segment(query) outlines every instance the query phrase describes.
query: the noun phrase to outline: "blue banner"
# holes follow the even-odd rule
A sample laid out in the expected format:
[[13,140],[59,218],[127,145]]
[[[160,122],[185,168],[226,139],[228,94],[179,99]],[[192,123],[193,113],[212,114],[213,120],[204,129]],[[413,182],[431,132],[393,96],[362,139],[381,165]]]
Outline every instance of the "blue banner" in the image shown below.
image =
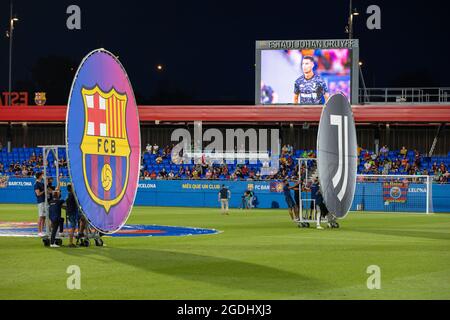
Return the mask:
[[[287,208],[281,188],[276,185],[282,182],[268,181],[229,181],[207,180],[140,180],[135,204],[145,206],[169,206],[192,207],[219,207],[218,192],[222,184],[226,185],[231,191],[230,207],[239,208],[242,204],[242,196],[246,190],[253,191],[257,198],[257,208]],[[385,202],[383,198],[383,183],[379,183],[357,183],[355,195],[351,210],[356,210],[360,208],[366,211],[407,212],[413,212],[419,210],[425,213],[426,193],[426,188],[419,184],[409,184],[406,203]],[[33,188],[35,180],[26,178],[9,178],[5,186],[0,188],[0,203],[37,203]],[[450,184],[434,184],[430,193],[432,200],[432,212],[450,212]],[[70,181],[62,178],[61,183],[62,197],[67,198],[66,184]]]

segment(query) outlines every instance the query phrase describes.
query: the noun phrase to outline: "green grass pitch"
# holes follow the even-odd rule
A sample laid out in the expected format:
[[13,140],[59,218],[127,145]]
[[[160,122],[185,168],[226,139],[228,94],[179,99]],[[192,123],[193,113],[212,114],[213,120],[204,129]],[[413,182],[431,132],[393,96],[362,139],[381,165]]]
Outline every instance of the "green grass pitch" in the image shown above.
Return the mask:
[[[450,215],[444,214],[425,215],[411,214],[351,213],[342,221],[340,229],[299,229],[290,221],[286,210],[231,210],[229,216],[220,215],[219,209],[209,208],[135,207],[128,223],[169,225],[214,228],[220,230],[221,234],[178,237],[105,238],[106,247],[72,248],[47,248],[36,238],[20,238],[0,237],[0,299],[450,299]],[[0,205],[0,221],[35,221],[37,216],[36,207],[32,205]],[[81,269],[81,290],[69,290],[66,286],[68,265],[78,265]],[[369,290],[366,285],[369,275],[366,271],[371,264],[381,268],[381,289]]]

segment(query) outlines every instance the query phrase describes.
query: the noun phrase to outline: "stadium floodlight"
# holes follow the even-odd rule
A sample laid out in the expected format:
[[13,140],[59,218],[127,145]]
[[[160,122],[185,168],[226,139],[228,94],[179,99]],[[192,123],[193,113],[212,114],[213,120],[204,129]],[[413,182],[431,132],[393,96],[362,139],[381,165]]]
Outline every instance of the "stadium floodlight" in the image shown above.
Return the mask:
[[353,37],[353,17],[359,15],[359,12],[355,9],[357,8],[353,8],[352,4],[352,0],[350,0],[349,7],[349,11],[348,24],[346,28],[346,33],[350,34],[349,35],[349,39],[352,39]]
[[17,17],[13,17],[13,4],[12,0],[11,0],[10,5],[10,23],[8,35],[9,39],[9,72],[8,93],[8,105],[11,106],[11,101],[12,81],[12,52],[13,38],[14,22],[20,21]]

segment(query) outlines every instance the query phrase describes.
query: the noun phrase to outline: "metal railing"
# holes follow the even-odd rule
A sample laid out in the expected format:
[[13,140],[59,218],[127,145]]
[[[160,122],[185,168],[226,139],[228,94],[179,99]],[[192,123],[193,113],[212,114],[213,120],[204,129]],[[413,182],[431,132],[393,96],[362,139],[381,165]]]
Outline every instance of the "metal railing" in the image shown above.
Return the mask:
[[363,104],[390,103],[396,104],[409,103],[407,104],[415,103],[419,104],[434,103],[450,103],[450,87],[434,88],[436,87],[413,88],[359,88],[359,103]]

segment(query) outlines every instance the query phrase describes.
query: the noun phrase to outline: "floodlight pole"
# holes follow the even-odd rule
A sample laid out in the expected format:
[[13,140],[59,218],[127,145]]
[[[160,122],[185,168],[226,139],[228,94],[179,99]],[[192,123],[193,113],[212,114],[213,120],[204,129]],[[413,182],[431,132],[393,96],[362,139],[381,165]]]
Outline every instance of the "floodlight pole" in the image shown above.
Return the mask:
[[350,0],[349,11],[348,25],[349,39],[352,39],[353,37],[353,21],[352,4],[352,0]]
[[[369,99],[367,90],[364,78],[362,71],[361,63],[358,63],[358,67],[360,76],[362,82],[363,90],[363,97],[362,101],[358,101],[363,104],[370,102],[369,101]],[[358,98],[359,100],[359,97]]]
[[10,21],[9,32],[8,37],[9,35],[9,72],[8,93],[8,106],[11,106],[11,90],[12,84],[11,86],[12,80],[12,51],[14,23],[13,16],[13,1],[11,0],[10,3]]

